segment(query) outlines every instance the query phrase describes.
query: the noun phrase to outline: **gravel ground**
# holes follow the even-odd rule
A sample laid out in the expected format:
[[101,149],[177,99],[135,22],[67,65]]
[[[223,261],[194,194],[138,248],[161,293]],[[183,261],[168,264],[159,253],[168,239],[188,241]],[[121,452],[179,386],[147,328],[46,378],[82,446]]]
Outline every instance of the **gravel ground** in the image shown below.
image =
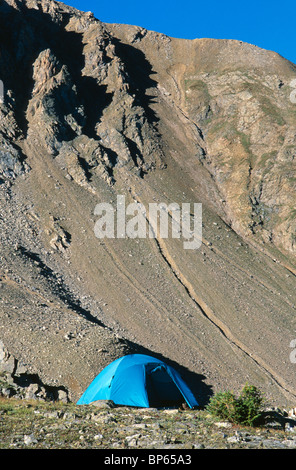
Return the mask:
[[268,423],[258,427],[243,427],[216,420],[204,410],[158,409],[142,409],[123,407],[114,407],[112,402],[100,402],[95,405],[80,406],[69,404],[2,399],[0,401],[0,449],[73,449],[130,450],[149,449],[173,451],[207,449],[296,449],[296,432],[290,421],[277,411],[268,414],[271,418]]

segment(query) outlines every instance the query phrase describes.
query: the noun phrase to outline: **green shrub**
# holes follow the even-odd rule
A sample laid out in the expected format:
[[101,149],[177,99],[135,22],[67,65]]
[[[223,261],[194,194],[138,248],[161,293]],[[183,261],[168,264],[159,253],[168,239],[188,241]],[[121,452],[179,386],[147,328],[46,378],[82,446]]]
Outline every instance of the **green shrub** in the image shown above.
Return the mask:
[[263,401],[264,401],[260,391],[254,386],[246,384],[238,398],[231,391],[219,392],[211,398],[207,407],[207,411],[214,416],[219,418],[224,419],[236,424],[240,424],[250,426],[254,426],[256,421],[260,418],[262,410]]

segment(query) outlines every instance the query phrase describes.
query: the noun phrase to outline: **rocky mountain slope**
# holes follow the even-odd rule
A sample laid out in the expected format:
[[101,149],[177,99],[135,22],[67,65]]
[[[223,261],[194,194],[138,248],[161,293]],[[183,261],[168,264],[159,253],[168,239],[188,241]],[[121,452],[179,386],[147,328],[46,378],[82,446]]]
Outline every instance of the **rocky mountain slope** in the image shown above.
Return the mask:
[[[290,101],[291,81],[296,78],[296,66],[275,53],[239,41],[206,39],[186,40],[176,39],[135,26],[103,24],[92,15],[51,0],[2,0],[0,6],[0,75],[5,92],[0,108],[0,312],[1,368],[10,372],[17,382],[26,377],[56,391],[67,391],[70,400],[75,401],[101,369],[113,359],[129,352],[143,352],[163,358],[181,371],[195,390],[202,405],[214,391],[232,388],[235,392],[247,381],[261,388],[269,400],[281,405],[296,405],[295,365],[290,359],[291,343],[296,337],[295,302],[296,269],[295,206],[296,105]],[[115,209],[118,195],[125,196],[126,204],[137,201],[147,208],[150,203],[203,203],[203,235],[201,248],[185,250],[182,238],[97,238],[94,229],[98,219],[95,209],[98,203],[110,203]]]

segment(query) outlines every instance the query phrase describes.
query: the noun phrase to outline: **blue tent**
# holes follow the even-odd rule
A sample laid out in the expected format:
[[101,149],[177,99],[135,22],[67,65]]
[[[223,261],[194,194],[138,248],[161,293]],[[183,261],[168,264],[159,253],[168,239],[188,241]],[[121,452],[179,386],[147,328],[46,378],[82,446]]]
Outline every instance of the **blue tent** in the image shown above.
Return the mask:
[[114,361],[104,368],[98,376],[93,381],[82,395],[77,404],[89,404],[94,401],[99,400],[112,400],[115,404],[139,407],[157,407],[176,406],[186,401],[190,409],[199,406],[193,394],[178,372],[170,366],[166,364],[162,361],[146,355],[138,354],[131,354],[120,358]]

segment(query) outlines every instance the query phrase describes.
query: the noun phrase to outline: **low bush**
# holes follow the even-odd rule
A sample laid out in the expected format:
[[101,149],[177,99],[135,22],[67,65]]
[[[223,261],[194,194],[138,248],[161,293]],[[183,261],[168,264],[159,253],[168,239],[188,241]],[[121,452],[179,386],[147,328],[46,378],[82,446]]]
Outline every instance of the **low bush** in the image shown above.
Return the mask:
[[237,398],[233,392],[228,391],[224,392],[219,392],[211,398],[207,407],[207,411],[214,416],[223,419],[227,420],[233,423],[242,425],[253,426],[258,422],[262,412],[262,408],[264,401],[263,397],[260,391],[254,386],[246,384]]

